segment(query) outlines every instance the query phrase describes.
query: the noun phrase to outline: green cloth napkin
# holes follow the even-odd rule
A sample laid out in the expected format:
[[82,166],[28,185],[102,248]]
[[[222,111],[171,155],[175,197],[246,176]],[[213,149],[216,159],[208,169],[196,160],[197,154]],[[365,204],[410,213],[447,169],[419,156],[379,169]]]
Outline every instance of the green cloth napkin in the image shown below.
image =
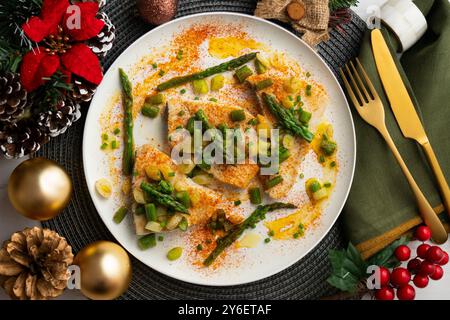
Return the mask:
[[[388,147],[376,130],[363,121],[351,105],[355,124],[357,144],[357,156],[356,169],[352,189],[342,215],[345,233],[348,239],[362,251],[364,256],[369,256],[382,248],[406,231],[420,223],[413,194],[401,170]],[[428,22],[428,29],[425,35],[397,61],[399,70],[411,95],[442,168],[447,177],[450,177],[450,145],[448,133],[450,121],[450,5],[448,0],[416,0],[416,4],[426,17]],[[404,138],[397,124],[379,79],[372,52],[369,29],[365,36],[359,56],[385,106],[386,124],[400,152],[418,184],[433,207],[438,207],[441,203],[437,185],[432,172],[419,145],[413,141]],[[387,30],[382,31],[394,54],[398,45],[396,40]]]

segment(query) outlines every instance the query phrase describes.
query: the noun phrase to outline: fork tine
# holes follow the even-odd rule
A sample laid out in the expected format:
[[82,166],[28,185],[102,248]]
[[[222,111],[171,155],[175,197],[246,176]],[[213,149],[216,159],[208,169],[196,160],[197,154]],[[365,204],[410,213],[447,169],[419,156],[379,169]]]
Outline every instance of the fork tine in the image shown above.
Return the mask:
[[350,65],[360,86],[360,87],[364,93],[367,99],[366,101],[369,102],[367,101],[371,100],[371,96],[367,90],[366,87],[352,61],[350,61]]
[[355,107],[358,111],[359,107],[362,106],[361,104],[356,97],[350,85],[342,68],[339,69],[341,77],[344,82],[344,84],[349,95]]
[[358,97],[361,102],[361,106],[367,101],[361,92],[347,64],[346,63],[345,67],[349,77],[353,86],[354,91],[356,96]]
[[360,61],[357,57],[356,60],[358,66],[361,71],[366,82],[374,99],[379,99],[379,97],[372,83]]

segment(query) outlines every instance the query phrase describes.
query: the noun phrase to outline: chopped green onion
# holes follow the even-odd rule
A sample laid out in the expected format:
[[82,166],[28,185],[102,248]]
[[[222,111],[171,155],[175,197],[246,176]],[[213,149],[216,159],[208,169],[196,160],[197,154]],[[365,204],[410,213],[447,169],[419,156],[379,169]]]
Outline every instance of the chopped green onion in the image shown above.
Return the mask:
[[268,232],[268,236],[273,237],[275,233],[273,232],[275,231],[271,230]]
[[267,243],[268,243],[272,240],[269,238],[265,238],[264,242]]
[[306,75],[306,77],[310,77],[311,76],[310,72],[307,72]]
[[319,182],[318,181],[314,181],[310,183],[309,187],[309,191],[312,193],[314,193],[321,189],[321,186]]
[[189,117],[186,127],[187,131],[192,135],[194,134],[195,124],[195,118],[193,115],[190,119]]
[[115,128],[113,132],[115,135],[121,134],[119,133],[121,132],[119,128]]
[[109,137],[108,138],[108,134],[104,133],[105,134],[101,134],[103,135],[101,136],[103,141],[107,141]]
[[243,83],[245,80],[247,78],[253,74],[253,73],[250,68],[246,65],[245,65],[240,68],[236,70],[235,75],[237,79],[238,79],[240,83]]
[[325,161],[325,157],[322,155],[320,155],[319,160],[320,163],[324,163]]
[[198,80],[193,80],[192,82],[193,90],[195,94],[204,94],[208,93],[208,85],[205,79],[200,79]]
[[311,85],[307,85],[305,91],[305,92],[307,96],[311,96],[312,85],[311,87]]
[[191,200],[188,192],[186,191],[179,191],[181,192],[177,192],[175,196],[186,208],[189,208],[191,205]]
[[186,111],[183,110],[179,111],[177,115],[181,117],[182,116],[186,113],[184,112]]
[[171,261],[173,261],[179,259],[181,257],[183,250],[181,247],[175,247],[168,251],[167,256],[167,258]]
[[217,91],[221,89],[224,85],[224,80],[225,80],[223,75],[215,75],[211,80],[211,90],[213,91]]
[[193,99],[195,100],[199,100],[199,97],[197,96]]
[[145,116],[151,118],[156,118],[158,115],[160,111],[160,108],[157,106],[153,106],[145,103],[141,110],[141,113]]
[[283,177],[281,176],[277,176],[271,179],[266,182],[266,189],[270,189],[279,184],[283,181]]
[[331,166],[332,168],[336,166],[336,162],[334,161],[333,160],[330,164],[330,168]]
[[333,185],[329,182],[327,182],[323,184],[324,187],[329,188]]
[[299,117],[299,120],[302,124],[307,125],[309,122],[312,116],[312,114],[311,113],[307,111],[301,110]]
[[127,214],[128,210],[125,206],[122,206],[116,211],[113,217],[113,221],[118,224],[121,223]]
[[188,226],[188,222],[186,218],[184,216],[183,219],[179,222],[178,227],[180,230],[185,231],[187,230]]
[[145,214],[146,214],[147,221],[157,221],[156,207],[153,203],[149,203],[144,206],[145,210]]
[[219,101],[215,98],[213,97],[208,100],[212,102],[216,102]]
[[138,242],[138,246],[143,250],[156,246],[156,237],[154,233],[152,233],[139,238]]
[[156,69],[158,67],[157,63],[153,63],[152,65],[153,69]]
[[135,210],[135,214],[137,215],[141,215],[145,214],[145,209],[144,205],[138,205]]
[[257,187],[253,187],[255,188],[250,188],[248,192],[249,192],[250,201],[251,203],[256,205],[261,204],[262,201],[261,196],[260,189]]
[[161,234],[159,237],[158,235],[158,241],[160,241],[160,242],[164,240],[164,238]]
[[255,118],[254,118],[250,120],[246,123],[253,126],[258,124],[258,120]]
[[237,122],[244,121],[246,117],[245,114],[244,110],[234,110],[230,112],[230,117],[232,121]]
[[238,206],[242,203],[241,200],[236,200],[235,202],[234,200],[234,205],[237,206]]
[[177,58],[178,60],[182,60],[183,56],[183,50],[180,49],[177,53],[176,59]]
[[323,135],[322,138],[320,145],[320,149],[324,152],[325,155],[330,156],[334,153],[337,147],[336,143],[334,141],[327,139],[329,138],[325,135]]
[[301,172],[299,176],[301,180],[302,179],[304,178],[304,174],[302,173]]
[[202,244],[198,244],[196,247],[197,251],[199,251],[203,250],[203,248]]
[[290,157],[290,153],[288,149],[283,147],[281,147],[279,151],[279,163],[281,163],[288,159]]
[[165,97],[162,93],[159,93],[155,94],[146,98],[145,101],[145,103],[149,103],[152,105],[159,105],[164,103],[165,101]]
[[165,71],[161,69],[158,74],[160,75],[158,76],[163,76],[165,73]]
[[186,93],[186,89],[181,89],[180,92],[180,94],[182,94]]
[[257,90],[262,90],[271,86],[272,86],[273,82],[272,79],[268,78],[260,81],[255,84],[256,91]]
[[106,142],[102,144],[100,148],[103,150],[105,150],[108,146],[108,142],[107,144]]
[[116,140],[112,140],[114,141],[111,141],[111,148],[114,149],[118,148],[118,142]]
[[300,234],[298,233],[294,233],[293,237],[296,239],[299,238]]

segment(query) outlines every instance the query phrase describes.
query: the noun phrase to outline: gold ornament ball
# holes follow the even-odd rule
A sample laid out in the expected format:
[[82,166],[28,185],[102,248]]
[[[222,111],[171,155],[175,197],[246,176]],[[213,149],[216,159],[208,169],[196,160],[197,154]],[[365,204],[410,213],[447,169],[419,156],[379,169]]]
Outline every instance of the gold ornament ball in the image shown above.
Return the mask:
[[26,217],[35,220],[43,221],[51,219],[61,212],[67,205],[70,200],[72,192],[72,183],[70,178],[63,168],[53,161],[42,158],[33,158],[25,161],[15,168],[9,179],[8,186],[8,195],[11,202],[17,211]]
[[131,280],[132,270],[130,258],[125,250],[120,246],[112,242],[106,241],[97,241],[83,248],[76,256],[73,264],[79,266],[80,270],[81,283],[81,292],[87,297],[94,300],[111,300],[116,298],[123,294],[127,289]]

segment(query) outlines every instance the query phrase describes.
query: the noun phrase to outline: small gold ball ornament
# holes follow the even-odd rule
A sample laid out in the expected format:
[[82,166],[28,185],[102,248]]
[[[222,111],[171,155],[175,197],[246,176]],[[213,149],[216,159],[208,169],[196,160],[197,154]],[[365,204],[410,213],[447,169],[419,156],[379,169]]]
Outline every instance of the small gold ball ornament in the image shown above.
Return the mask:
[[9,179],[8,186],[8,196],[14,208],[24,216],[34,220],[44,221],[53,218],[65,208],[70,200],[72,192],[72,182],[66,171],[59,165],[55,162],[44,158],[33,158],[25,161],[15,168]]
[[131,280],[132,270],[130,258],[125,250],[120,246],[112,242],[106,241],[97,241],[83,248],[76,256],[73,264],[79,266],[81,279],[81,292],[87,297],[94,300],[111,300],[116,298],[123,294],[127,289]]

